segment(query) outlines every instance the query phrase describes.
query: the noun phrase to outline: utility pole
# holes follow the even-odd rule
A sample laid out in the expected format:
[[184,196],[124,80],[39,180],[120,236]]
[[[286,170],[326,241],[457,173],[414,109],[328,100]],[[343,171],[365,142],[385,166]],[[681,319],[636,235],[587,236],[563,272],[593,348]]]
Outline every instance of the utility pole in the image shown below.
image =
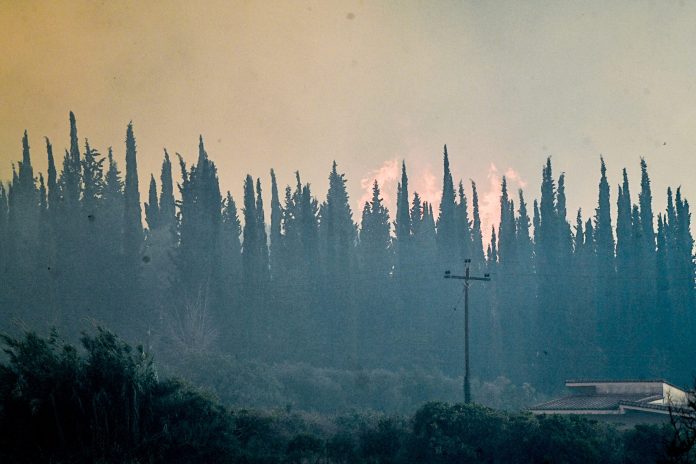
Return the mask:
[[464,280],[465,320],[465,366],[464,383],[463,387],[464,391],[464,400],[466,404],[471,403],[470,378],[469,343],[469,291],[470,281],[490,281],[490,275],[485,273],[483,277],[470,276],[470,267],[471,259],[465,259],[465,276],[452,275],[450,270],[445,271],[444,279],[455,279]]

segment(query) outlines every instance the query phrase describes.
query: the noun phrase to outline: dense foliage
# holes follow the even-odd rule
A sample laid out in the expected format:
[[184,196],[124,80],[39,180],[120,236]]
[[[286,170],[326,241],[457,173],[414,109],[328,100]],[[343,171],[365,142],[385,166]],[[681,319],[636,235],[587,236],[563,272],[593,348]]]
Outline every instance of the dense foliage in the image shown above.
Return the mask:
[[[667,190],[666,206],[654,207],[647,165],[641,160],[639,193],[631,192],[628,175],[614,191],[607,182],[605,162],[601,160],[597,208],[590,216],[578,212],[572,227],[566,205],[566,175],[554,176],[550,159],[543,165],[540,198],[528,204],[522,191],[512,193],[503,179],[499,223],[494,229],[493,240],[484,249],[476,184],[455,183],[445,148],[442,199],[437,213],[410,188],[404,164],[395,213],[385,208],[378,183],[358,219],[350,207],[345,178],[335,162],[330,170],[328,194],[321,201],[297,172],[295,185],[280,188],[272,171],[269,188],[248,174],[244,181],[244,196],[239,203],[220,188],[215,164],[209,157],[201,137],[195,165],[165,152],[161,172],[151,176],[147,196],[138,191],[137,146],[132,124],[126,129],[125,174],[121,173],[110,148],[105,156],[85,141],[80,145],[75,118],[70,114],[70,144],[60,166],[47,139],[47,176],[33,172],[28,134],[22,138],[22,157],[9,184],[0,186],[0,324],[11,334],[26,326],[41,329],[57,325],[70,340],[94,323],[104,325],[157,353],[208,353],[266,365],[303,365],[351,372],[404,369],[454,377],[462,373],[462,311],[452,311],[461,300],[461,286],[441,278],[445,269],[462,273],[464,258],[471,258],[473,273],[491,273],[493,282],[477,287],[472,296],[472,372],[482,383],[504,376],[515,385],[532,384],[539,390],[557,389],[567,377],[666,377],[677,383],[688,383],[696,348],[693,245],[689,205],[678,190]],[[143,210],[147,227],[141,225]]]
[[412,417],[367,413],[324,416],[293,413],[290,409],[271,412],[229,411],[205,395],[177,381],[158,377],[151,357],[140,348],[133,349],[108,332],[101,330],[94,336],[83,336],[81,350],[60,340],[54,333],[47,340],[30,332],[20,339],[2,337],[6,359],[0,366],[0,461],[5,462],[43,462],[66,463],[101,462],[166,463],[176,462],[293,463],[452,463],[475,462],[506,463],[549,462],[582,463],[598,462],[609,463],[660,462],[675,457],[668,453],[672,427],[643,426],[623,432],[614,427],[579,417],[545,416],[501,412],[481,406],[433,402],[423,405]]

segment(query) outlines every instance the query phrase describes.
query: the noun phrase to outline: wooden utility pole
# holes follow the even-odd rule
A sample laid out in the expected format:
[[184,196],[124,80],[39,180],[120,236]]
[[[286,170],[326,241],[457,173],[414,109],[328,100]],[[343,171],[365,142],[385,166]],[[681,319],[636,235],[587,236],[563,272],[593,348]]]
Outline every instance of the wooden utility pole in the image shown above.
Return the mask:
[[445,271],[444,279],[455,279],[464,280],[465,320],[465,369],[463,391],[464,389],[464,400],[467,404],[471,402],[470,379],[469,343],[469,291],[470,281],[490,281],[490,275],[485,273],[483,277],[470,276],[470,267],[471,259],[465,259],[465,276],[454,275],[453,276],[449,270]]

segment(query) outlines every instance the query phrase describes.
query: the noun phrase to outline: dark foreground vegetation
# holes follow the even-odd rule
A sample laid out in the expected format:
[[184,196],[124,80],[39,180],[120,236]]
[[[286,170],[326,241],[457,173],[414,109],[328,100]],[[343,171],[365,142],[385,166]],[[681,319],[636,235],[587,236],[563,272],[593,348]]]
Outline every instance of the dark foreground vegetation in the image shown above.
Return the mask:
[[409,463],[517,462],[614,463],[657,462],[688,458],[690,451],[671,426],[644,426],[621,432],[610,426],[576,417],[534,416],[524,413],[506,413],[476,405],[426,403],[412,416],[359,413],[326,416],[282,410],[264,411],[232,410],[193,387],[171,379],[160,378],[152,358],[140,347],[133,349],[112,334],[101,329],[93,336],[83,335],[81,348],[63,342],[55,333],[44,339],[31,332],[20,339],[3,337],[5,357],[0,367],[0,462],[23,463],[44,462],[63,463],[122,462],[135,463],[218,462],[247,463]]

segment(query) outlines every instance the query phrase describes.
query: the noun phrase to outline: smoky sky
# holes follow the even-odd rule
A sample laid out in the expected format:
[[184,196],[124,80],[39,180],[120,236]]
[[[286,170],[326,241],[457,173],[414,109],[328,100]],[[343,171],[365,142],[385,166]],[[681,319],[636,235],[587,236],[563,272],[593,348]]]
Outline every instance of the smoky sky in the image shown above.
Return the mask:
[[382,171],[386,194],[392,198],[396,180],[388,171],[394,161],[406,160],[414,188],[435,199],[440,191],[442,145],[448,144],[454,179],[475,179],[489,195],[495,180],[505,172],[514,177],[513,187],[524,186],[528,200],[538,196],[541,165],[551,155],[556,175],[566,171],[569,207],[591,214],[596,204],[600,153],[607,161],[613,200],[621,169],[627,166],[636,196],[640,156],[646,157],[653,182],[656,210],[663,210],[666,185],[682,185],[686,198],[695,198],[696,146],[696,4],[688,2],[566,2],[562,1],[498,2],[357,2],[353,1],[283,2],[222,1],[196,2],[79,2],[0,1],[0,89],[0,179],[10,179],[12,161],[21,158],[21,133],[28,128],[35,167],[45,172],[44,136],[49,136],[56,147],[68,146],[68,110],[76,112],[80,137],[104,152],[112,145],[123,169],[125,129],[131,119],[135,125],[142,196],[151,172],[158,174],[164,147],[195,162],[198,134],[203,134],[209,155],[218,165],[221,187],[239,198],[244,175],[249,173],[268,182],[268,169],[275,168],[282,184],[291,183],[296,169],[322,198],[333,159],[346,174],[356,220],[365,185]]

